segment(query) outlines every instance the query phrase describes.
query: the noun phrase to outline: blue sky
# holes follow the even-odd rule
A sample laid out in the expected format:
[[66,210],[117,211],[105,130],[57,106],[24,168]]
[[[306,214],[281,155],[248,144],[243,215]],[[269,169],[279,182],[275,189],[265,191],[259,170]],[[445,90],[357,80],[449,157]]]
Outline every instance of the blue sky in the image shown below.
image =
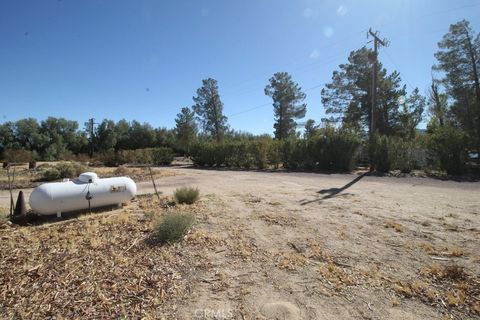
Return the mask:
[[418,86],[422,93],[426,93],[431,77],[431,68],[438,42],[451,24],[466,18],[476,31],[480,31],[480,1],[412,0],[361,1],[271,0],[213,1],[81,0],[1,0],[0,8],[0,122],[29,117],[40,119],[53,116],[76,120],[82,125],[89,117],[136,120],[158,126],[173,127],[175,117],[182,106],[192,106],[192,97],[204,78],[212,77],[218,80],[220,92],[230,124],[234,129],[258,133],[273,133],[273,114],[271,100],[262,92],[270,76],[277,71],[288,71],[307,93],[307,117],[318,121],[325,115],[319,92],[339,64],[345,62],[349,52],[366,44],[366,30],[371,27],[390,40],[390,47],[380,50],[380,59],[389,70],[398,69],[409,90]]

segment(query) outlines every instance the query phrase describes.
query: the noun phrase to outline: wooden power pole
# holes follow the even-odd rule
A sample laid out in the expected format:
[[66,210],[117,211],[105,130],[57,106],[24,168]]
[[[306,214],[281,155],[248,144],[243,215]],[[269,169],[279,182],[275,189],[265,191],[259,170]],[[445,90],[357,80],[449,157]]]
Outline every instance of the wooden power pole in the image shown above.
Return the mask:
[[96,120],[94,118],[90,118],[88,121],[89,127],[88,129],[90,137],[90,142],[89,140],[90,146],[90,148],[89,155],[91,159],[93,157],[94,149],[94,125],[99,123],[95,123],[94,121]]
[[378,61],[378,51],[379,45],[382,46],[387,47],[389,43],[387,39],[383,39],[378,38],[378,31],[373,32],[370,28],[367,34],[367,38],[372,37],[374,45],[373,67],[372,88],[372,100],[370,126],[370,135],[374,135],[374,116],[376,107],[377,93]]
[[[378,60],[378,50],[379,46],[387,47],[389,43],[387,39],[383,39],[383,40],[378,37],[378,31],[373,32],[370,28],[367,34],[367,40],[369,37],[373,37],[374,49],[372,79],[372,98],[370,118],[370,139],[372,138],[375,131],[374,123],[374,119],[376,107],[377,95]],[[374,167],[370,159],[371,164],[370,165],[370,171],[374,171]]]

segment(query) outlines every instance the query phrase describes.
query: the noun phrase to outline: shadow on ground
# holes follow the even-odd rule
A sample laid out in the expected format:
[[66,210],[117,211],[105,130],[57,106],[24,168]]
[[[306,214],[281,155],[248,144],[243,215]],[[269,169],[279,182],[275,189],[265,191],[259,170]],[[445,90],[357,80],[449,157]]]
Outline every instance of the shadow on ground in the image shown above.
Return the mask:
[[52,215],[38,215],[30,211],[25,215],[15,216],[11,218],[11,222],[18,225],[25,226],[34,226],[53,223],[61,221],[72,220],[81,216],[97,213],[108,212],[118,209],[117,205],[111,205],[113,206],[108,206],[96,208],[92,208],[91,210],[81,210],[72,212],[68,212],[62,213],[61,219],[57,217],[56,214]]
[[321,202],[321,201],[336,197],[337,196],[341,193],[346,190],[359,181],[365,176],[370,174],[370,172],[365,172],[343,186],[339,188],[333,188],[323,189],[316,192],[319,194],[323,194],[324,196],[313,200],[305,201],[301,202],[301,205],[305,205],[316,202]]

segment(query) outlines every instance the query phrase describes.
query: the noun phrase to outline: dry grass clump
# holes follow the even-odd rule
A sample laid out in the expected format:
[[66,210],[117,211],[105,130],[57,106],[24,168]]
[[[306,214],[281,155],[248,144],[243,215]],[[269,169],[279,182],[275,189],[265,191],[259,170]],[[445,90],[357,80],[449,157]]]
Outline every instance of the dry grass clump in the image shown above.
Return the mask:
[[183,299],[186,294],[185,266],[190,265],[190,261],[202,261],[202,256],[198,254],[187,245],[181,246],[152,246],[142,240],[149,233],[139,215],[122,213],[87,216],[58,223],[30,227],[6,226],[1,230],[3,238],[0,244],[0,291],[2,295],[0,302],[0,319],[45,319],[54,317],[60,319],[134,319],[138,318],[157,319],[163,316],[167,319],[174,318],[178,300]]
[[172,243],[180,241],[185,236],[192,226],[195,220],[194,216],[192,214],[179,212],[174,212],[165,214],[155,227],[155,235],[160,243]]
[[196,202],[199,198],[199,190],[198,188],[188,187],[183,187],[181,188],[177,188],[175,192],[174,193],[174,197],[177,203],[182,204],[192,204]]
[[419,280],[416,280],[412,282],[407,282],[401,281],[395,284],[394,283],[393,289],[399,294],[405,297],[409,298],[415,296],[421,295],[425,293],[426,295],[429,291],[429,289],[427,285],[427,284]]
[[[137,182],[144,181],[151,181],[151,177],[149,169],[146,167],[138,167],[121,166],[117,167],[96,167],[94,171],[99,175],[97,176],[104,178],[120,176],[128,176],[132,179]],[[173,176],[182,174],[176,171],[168,170],[160,170],[162,169],[152,167],[151,170],[153,175],[155,179]]]
[[462,290],[455,290],[452,292],[448,292],[447,295],[446,299],[449,306],[458,306],[462,304],[464,304],[466,297],[465,292]]
[[123,166],[118,166],[113,172],[114,175],[117,176],[125,176],[130,174],[132,172],[127,167]]
[[400,233],[404,231],[403,226],[400,224],[396,222],[392,221],[386,221],[385,224],[385,228],[391,228],[395,230],[395,231]]
[[336,290],[341,290],[345,286],[351,286],[355,284],[353,279],[345,269],[341,267],[336,265],[333,261],[329,261],[321,266],[320,265],[319,271],[320,275],[326,280],[332,284],[333,284]]
[[444,279],[458,280],[462,280],[466,278],[466,276],[467,276],[463,267],[453,264],[444,267],[443,271],[441,275]]
[[297,269],[306,265],[307,264],[307,260],[304,255],[299,253],[293,252],[283,252],[285,253],[278,254],[278,256],[277,267],[291,271],[293,271]]
[[437,252],[432,244],[428,242],[421,242],[417,244],[419,245],[418,246],[423,249],[426,253],[430,255],[434,255],[438,253]]
[[185,237],[185,241],[190,244],[200,246],[205,248],[206,247],[213,247],[217,245],[222,242],[222,239],[217,236],[217,235],[204,231],[196,231],[189,234]]
[[295,226],[296,224],[296,219],[292,216],[290,216],[278,213],[270,213],[267,212],[263,213],[256,213],[256,217],[270,225],[289,226]]
[[450,251],[450,255],[454,257],[459,257],[464,255],[464,250],[462,248],[458,247],[452,247]]
[[338,231],[339,239],[342,240],[346,240],[347,238],[346,230],[345,226],[341,226]]
[[401,295],[405,297],[409,298],[413,296],[413,294],[412,290],[408,284],[400,282],[400,283],[394,285],[394,287],[393,287],[395,291],[396,292]]
[[431,303],[435,303],[450,308],[454,308],[457,310],[463,310],[472,313],[480,314],[479,302],[480,300],[479,279],[474,275],[468,274],[463,267],[456,264],[442,265],[434,262],[432,265],[422,270],[421,275],[425,276],[427,281],[429,280],[435,289],[429,288],[416,293],[417,297],[424,298]]
[[425,268],[421,272],[421,274],[428,277],[432,277],[436,279],[443,280],[454,280],[456,281],[465,279],[467,276],[463,267],[459,266],[455,264],[451,264],[446,266],[443,266],[437,263],[432,263],[431,267]]

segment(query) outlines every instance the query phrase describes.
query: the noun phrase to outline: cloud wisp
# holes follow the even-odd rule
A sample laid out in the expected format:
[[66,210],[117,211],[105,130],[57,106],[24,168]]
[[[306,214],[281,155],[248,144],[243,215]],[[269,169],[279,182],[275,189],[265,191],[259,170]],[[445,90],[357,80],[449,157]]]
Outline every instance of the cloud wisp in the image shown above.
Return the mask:
[[310,53],[309,58],[312,59],[318,59],[320,55],[320,53],[318,49],[315,49]]
[[337,9],[337,15],[340,16],[345,16],[348,12],[348,8],[344,5],[340,5]]
[[323,28],[323,33],[325,37],[330,38],[334,35],[334,29],[332,27],[328,26]]

